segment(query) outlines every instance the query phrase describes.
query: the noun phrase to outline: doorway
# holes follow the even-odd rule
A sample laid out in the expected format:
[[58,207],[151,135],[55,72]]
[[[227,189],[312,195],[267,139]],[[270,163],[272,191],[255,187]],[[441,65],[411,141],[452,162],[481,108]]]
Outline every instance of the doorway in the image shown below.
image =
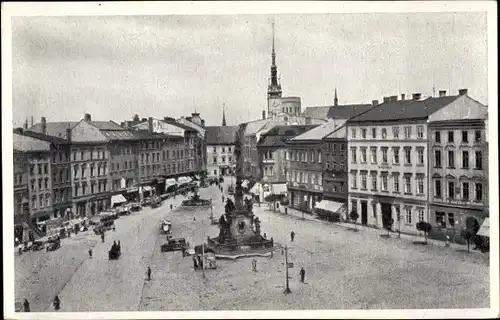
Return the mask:
[[361,223],[364,225],[368,224],[367,223],[368,210],[367,209],[367,201],[361,201]]
[[385,203],[381,203],[382,219],[383,228],[391,224],[390,222],[392,217],[392,208],[391,204]]

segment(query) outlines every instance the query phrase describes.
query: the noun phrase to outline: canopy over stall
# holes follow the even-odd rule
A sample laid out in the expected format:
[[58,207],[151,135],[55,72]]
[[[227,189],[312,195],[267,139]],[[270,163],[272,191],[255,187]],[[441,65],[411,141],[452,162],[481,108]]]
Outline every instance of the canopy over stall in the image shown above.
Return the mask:
[[489,218],[485,218],[485,219],[482,224],[478,232],[477,231],[477,235],[486,237],[490,237],[490,223]]
[[111,198],[111,207],[114,207],[115,205],[119,205],[127,202],[126,198],[121,194],[116,194],[118,195],[113,195]]
[[189,183],[193,180],[189,177],[182,176],[177,179],[178,184],[184,184]]
[[344,203],[327,200],[323,200],[321,201],[316,203],[315,205],[315,209],[318,209],[326,211],[333,213],[344,214],[347,212],[346,207]]

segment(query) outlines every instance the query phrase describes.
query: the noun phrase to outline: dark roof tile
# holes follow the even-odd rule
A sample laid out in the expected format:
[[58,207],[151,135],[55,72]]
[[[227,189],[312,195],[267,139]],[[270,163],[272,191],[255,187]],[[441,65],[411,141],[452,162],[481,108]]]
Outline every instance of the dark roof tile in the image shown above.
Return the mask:
[[209,126],[205,127],[206,133],[206,145],[220,145],[235,144],[235,139],[236,133],[238,129],[238,126]]

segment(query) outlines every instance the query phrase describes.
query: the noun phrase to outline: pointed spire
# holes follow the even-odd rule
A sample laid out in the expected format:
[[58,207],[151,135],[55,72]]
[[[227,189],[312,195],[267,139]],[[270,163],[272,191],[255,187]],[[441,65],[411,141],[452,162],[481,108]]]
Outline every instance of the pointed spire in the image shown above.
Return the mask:
[[222,122],[222,126],[226,126],[226,122],[225,111],[225,102],[223,105],[223,115]]
[[334,100],[334,106],[338,106],[338,99],[337,94],[337,90],[335,87]]
[[275,52],[275,36],[274,27],[275,25],[273,21],[272,26],[272,63],[273,67],[275,64],[276,53]]

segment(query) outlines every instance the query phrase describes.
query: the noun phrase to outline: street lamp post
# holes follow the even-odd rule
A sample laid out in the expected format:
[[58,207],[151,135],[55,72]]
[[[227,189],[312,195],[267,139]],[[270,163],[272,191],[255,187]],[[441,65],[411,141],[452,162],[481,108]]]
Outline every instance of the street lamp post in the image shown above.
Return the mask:
[[291,292],[290,288],[289,287],[289,280],[288,263],[288,249],[286,245],[285,247],[285,258],[286,276],[286,287],[284,291],[284,294],[290,294]]

